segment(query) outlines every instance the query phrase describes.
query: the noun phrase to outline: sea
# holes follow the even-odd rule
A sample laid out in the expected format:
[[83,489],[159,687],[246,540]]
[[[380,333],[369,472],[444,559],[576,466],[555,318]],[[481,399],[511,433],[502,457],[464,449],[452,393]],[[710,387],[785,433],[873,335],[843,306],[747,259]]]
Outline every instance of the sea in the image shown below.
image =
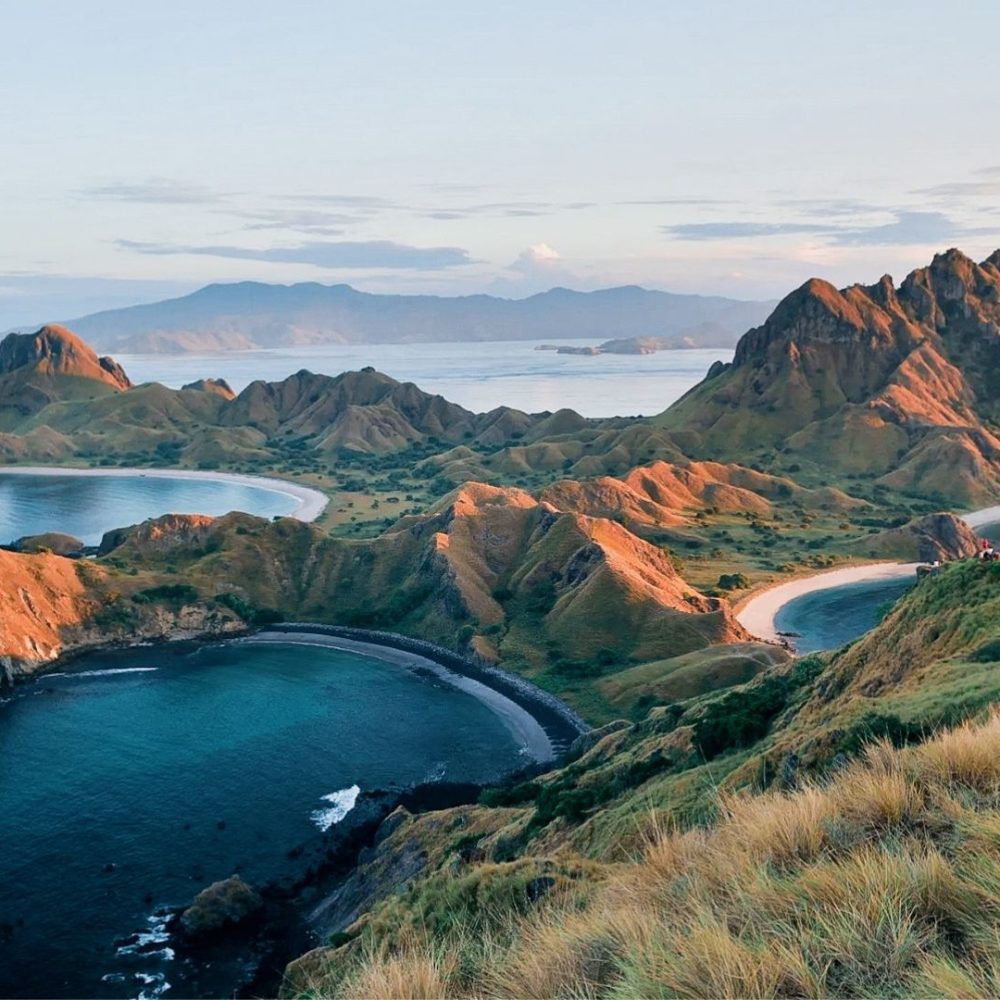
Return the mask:
[[[212,354],[154,355],[116,355],[134,382],[155,381],[176,388],[204,377],[224,378],[237,392],[254,380],[276,381],[302,370],[331,375],[371,366],[401,381],[408,381],[478,413],[504,405],[531,412],[570,408],[588,417],[652,415],[659,413],[701,380],[715,361],[731,361],[733,350],[698,349],[663,351],[648,355],[570,355],[538,349],[541,341],[367,345],[327,345]],[[600,340],[558,341],[559,346],[596,346]]]
[[528,763],[520,738],[487,705],[428,671],[415,671],[355,652],[289,644],[232,642],[198,646],[176,645],[96,653],[20,687],[0,709],[0,997],[141,997],[227,996],[245,970],[238,966],[187,962],[164,929],[170,908],[186,905],[206,885],[237,873],[256,886],[297,876],[333,830],[350,815],[360,794],[428,781],[487,782]]

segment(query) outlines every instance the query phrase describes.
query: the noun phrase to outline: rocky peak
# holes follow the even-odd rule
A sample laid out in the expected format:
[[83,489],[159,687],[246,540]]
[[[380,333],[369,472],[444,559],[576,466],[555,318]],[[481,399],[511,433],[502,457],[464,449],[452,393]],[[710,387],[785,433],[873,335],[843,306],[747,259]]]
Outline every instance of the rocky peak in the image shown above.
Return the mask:
[[65,327],[53,324],[43,327],[33,334],[10,334],[0,342],[0,374],[9,374],[22,369],[31,369],[41,374],[74,376],[103,382],[119,390],[131,388],[132,384],[124,369],[111,357],[100,357],[81,339]]

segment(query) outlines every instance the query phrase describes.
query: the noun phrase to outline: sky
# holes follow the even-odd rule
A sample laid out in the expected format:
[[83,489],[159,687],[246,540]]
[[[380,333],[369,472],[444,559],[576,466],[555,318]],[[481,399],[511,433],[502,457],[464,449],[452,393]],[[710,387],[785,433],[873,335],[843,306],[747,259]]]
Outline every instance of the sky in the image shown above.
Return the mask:
[[777,298],[816,274],[840,285],[905,273],[951,245],[980,260],[1000,245],[1000,98],[994,73],[1000,10],[993,0],[803,3],[551,0],[368,2],[103,0],[98,3],[36,0],[4,8],[0,92],[0,329],[177,295],[216,281],[345,282],[369,291],[523,296],[557,285],[586,289],[624,284],[745,298]]

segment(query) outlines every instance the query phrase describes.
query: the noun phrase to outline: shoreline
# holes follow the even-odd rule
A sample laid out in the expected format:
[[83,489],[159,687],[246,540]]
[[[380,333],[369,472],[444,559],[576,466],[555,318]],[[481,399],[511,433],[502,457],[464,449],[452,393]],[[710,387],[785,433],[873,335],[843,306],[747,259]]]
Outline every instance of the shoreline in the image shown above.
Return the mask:
[[73,476],[137,478],[167,478],[223,482],[265,490],[291,497],[299,506],[287,516],[305,522],[315,521],[329,504],[330,498],[320,490],[273,476],[261,476],[220,471],[164,468],[107,467],[97,468],[50,466],[20,466],[0,465],[0,475]]
[[882,562],[830,569],[812,575],[781,583],[775,583],[752,595],[736,609],[735,616],[737,621],[755,637],[770,642],[781,642],[782,638],[776,627],[776,617],[785,606],[800,597],[820,591],[858,583],[889,581],[911,577],[916,581],[916,568],[923,563]]
[[[850,584],[897,580],[912,576],[915,581],[917,567],[925,564],[920,562],[906,563],[885,561],[831,569],[785,582],[775,582],[751,594],[734,608],[736,620],[755,637],[770,642],[782,642],[776,627],[776,617],[788,603],[807,594]],[[1000,505],[995,505],[957,516],[973,529],[1000,522]]]
[[474,697],[496,714],[512,734],[521,742],[535,763],[548,764],[558,761],[575,738],[592,728],[564,702],[525,679],[491,664],[479,663],[427,641],[397,634],[319,623],[278,623],[231,640],[241,642],[295,642],[360,653],[406,669],[431,671],[436,677]]

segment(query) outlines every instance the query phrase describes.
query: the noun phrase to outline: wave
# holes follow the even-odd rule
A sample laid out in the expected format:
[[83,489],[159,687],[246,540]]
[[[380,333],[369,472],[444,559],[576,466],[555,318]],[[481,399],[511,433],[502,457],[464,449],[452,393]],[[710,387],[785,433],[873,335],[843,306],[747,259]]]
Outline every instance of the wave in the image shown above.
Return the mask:
[[164,975],[158,973],[152,974],[136,973],[133,978],[144,985],[144,987],[152,987],[149,989],[144,989],[140,991],[137,1000],[156,1000],[160,997],[167,991],[171,989],[171,984],[167,982]]
[[97,670],[81,671],[69,671],[52,673],[47,675],[48,678],[63,677],[94,677],[157,671],[159,667],[127,667],[123,668],[113,668]]
[[354,807],[361,790],[357,784],[350,787],[322,796],[322,800],[332,804],[329,808],[317,809],[311,813],[311,819],[324,833],[332,826],[340,822]]

